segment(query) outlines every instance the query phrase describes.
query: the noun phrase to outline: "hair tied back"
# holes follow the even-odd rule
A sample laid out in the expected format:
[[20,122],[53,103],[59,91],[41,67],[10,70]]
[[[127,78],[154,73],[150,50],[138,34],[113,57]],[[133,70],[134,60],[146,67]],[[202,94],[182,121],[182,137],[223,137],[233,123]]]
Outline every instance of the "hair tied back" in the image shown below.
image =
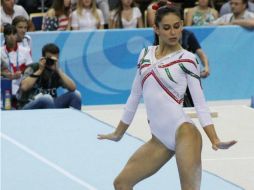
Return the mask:
[[152,5],[152,9],[156,11],[160,8],[165,6],[166,7],[171,7],[169,8],[174,7],[173,3],[169,1],[166,2],[162,1],[158,1],[158,2]]

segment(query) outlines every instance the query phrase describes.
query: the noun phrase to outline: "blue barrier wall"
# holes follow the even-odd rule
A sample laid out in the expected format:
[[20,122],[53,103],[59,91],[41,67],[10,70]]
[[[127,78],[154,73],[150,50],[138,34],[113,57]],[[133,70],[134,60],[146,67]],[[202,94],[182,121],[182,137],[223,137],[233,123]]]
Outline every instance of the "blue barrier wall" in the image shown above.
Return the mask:
[[[129,94],[132,81],[135,74],[138,55],[142,48],[152,44],[154,35],[152,29],[140,29],[136,30],[111,30],[82,32],[78,31],[66,32],[38,32],[30,33],[33,40],[33,60],[38,60],[41,55],[41,49],[44,44],[51,42],[58,44],[61,49],[60,59],[61,61],[61,66],[65,72],[75,80],[78,90],[83,94],[83,104],[87,105],[108,104],[121,104],[125,102]],[[202,81],[203,86],[206,97],[209,100],[249,99],[254,93],[254,30],[249,30],[236,26],[220,27],[194,27],[188,28],[195,33],[202,47],[209,58],[211,73],[210,77]]]

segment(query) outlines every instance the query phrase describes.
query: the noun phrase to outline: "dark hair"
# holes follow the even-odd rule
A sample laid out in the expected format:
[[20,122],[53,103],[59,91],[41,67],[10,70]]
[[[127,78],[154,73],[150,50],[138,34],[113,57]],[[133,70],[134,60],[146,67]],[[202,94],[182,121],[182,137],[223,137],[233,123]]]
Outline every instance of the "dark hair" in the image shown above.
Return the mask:
[[[114,17],[115,20],[116,18],[116,23],[117,23],[116,27],[119,28],[123,28],[122,18],[121,14],[123,10],[123,5],[121,0],[119,0],[117,4],[115,9],[115,13],[113,17]],[[130,6],[133,7],[135,7],[135,5],[134,1],[133,1]]]
[[158,3],[159,7],[156,12],[155,14],[155,18],[154,22],[157,27],[159,26],[159,24],[164,16],[170,13],[174,14],[180,18],[181,20],[181,14],[179,9],[173,5],[167,5],[167,3],[165,2],[160,2]]
[[56,44],[52,43],[47,43],[49,44],[44,45],[42,49],[42,56],[45,56],[47,52],[54,54],[59,54],[60,50],[58,46]]
[[[157,9],[155,14],[155,18],[154,22],[157,27],[159,27],[159,24],[164,16],[171,13],[176,15],[177,16],[181,19],[181,14],[180,10],[171,3],[172,4],[169,4],[166,2],[159,1],[157,4],[158,5],[158,9]],[[159,39],[157,34],[155,32],[155,36],[154,45],[158,45],[159,43]]]
[[[64,0],[54,0],[52,5],[51,8],[53,8],[55,10],[55,14],[57,17],[62,15],[63,14],[67,16],[69,15],[71,6],[68,7],[65,7],[64,4]],[[71,3],[69,4],[71,5]]]
[[17,16],[13,19],[12,24],[12,25],[16,26],[19,22],[26,22],[28,25],[28,20],[23,16]]
[[9,24],[5,24],[4,27],[4,28],[3,32],[4,36],[12,34],[16,34],[17,32],[17,31],[16,27],[8,23]]
[[246,5],[246,9],[250,8],[249,7],[248,0],[242,0],[242,3]]

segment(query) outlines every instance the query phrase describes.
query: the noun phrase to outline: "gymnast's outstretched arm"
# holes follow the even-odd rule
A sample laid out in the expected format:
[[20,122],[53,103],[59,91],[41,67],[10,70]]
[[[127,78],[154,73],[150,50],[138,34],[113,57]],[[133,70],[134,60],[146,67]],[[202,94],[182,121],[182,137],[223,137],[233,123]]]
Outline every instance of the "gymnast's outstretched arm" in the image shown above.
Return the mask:
[[99,134],[98,137],[98,139],[106,139],[115,141],[119,141],[122,137],[128,128],[132,121],[134,117],[139,103],[142,95],[142,90],[139,72],[137,70],[136,76],[133,83],[130,95],[125,106],[124,112],[122,118],[119,123],[116,129],[113,133],[102,135],[104,134]]

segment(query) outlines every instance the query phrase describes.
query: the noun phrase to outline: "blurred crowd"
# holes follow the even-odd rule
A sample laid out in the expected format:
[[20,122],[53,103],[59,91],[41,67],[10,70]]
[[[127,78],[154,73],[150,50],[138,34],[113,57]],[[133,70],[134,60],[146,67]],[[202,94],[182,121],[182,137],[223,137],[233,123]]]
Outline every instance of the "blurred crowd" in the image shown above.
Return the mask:
[[[23,16],[28,21],[28,31],[41,30],[45,31],[64,30],[77,30],[100,29],[123,28],[137,28],[152,27],[154,14],[156,12],[151,8],[158,1],[154,0],[28,0],[1,0],[1,31],[3,31],[3,26],[7,23],[11,24],[16,16]],[[185,26],[220,25],[235,24],[247,27],[254,27],[254,4],[253,0],[187,0],[174,0],[173,2],[181,11]],[[41,19],[39,26],[35,18],[33,21],[35,15]],[[248,20],[248,22],[244,21],[242,20]]]

